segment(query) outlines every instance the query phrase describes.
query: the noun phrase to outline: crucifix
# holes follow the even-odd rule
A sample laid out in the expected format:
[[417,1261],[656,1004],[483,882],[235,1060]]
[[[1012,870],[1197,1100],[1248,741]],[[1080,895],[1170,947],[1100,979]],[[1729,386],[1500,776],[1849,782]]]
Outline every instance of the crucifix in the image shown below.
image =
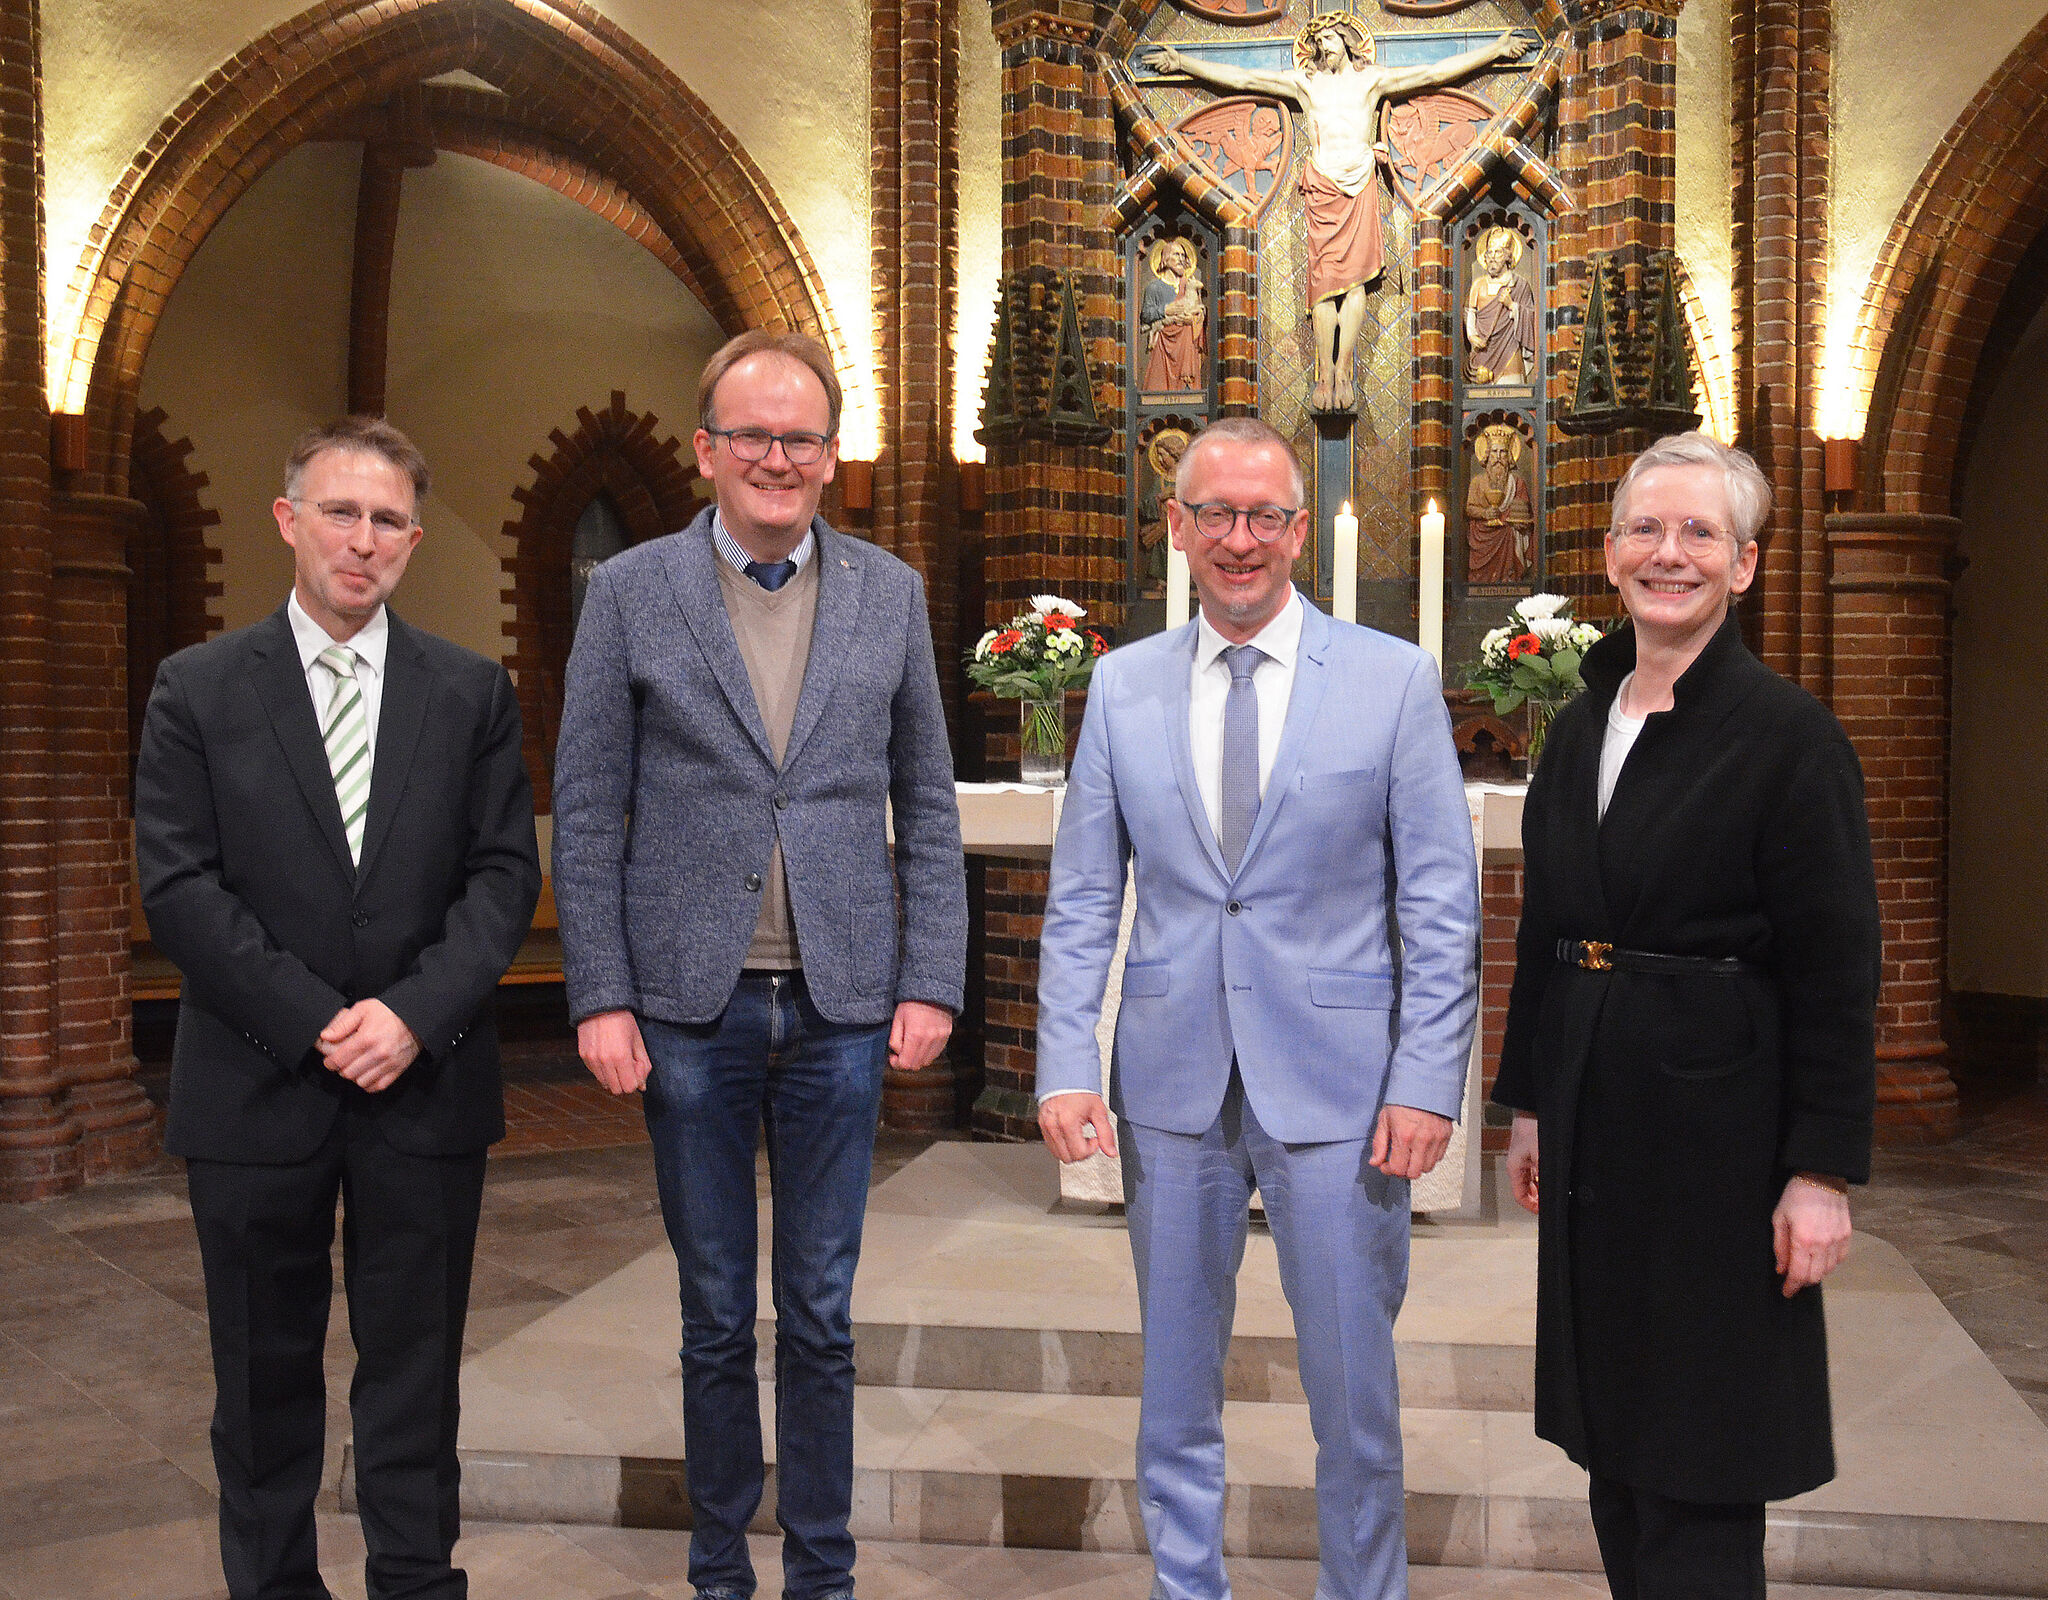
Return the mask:
[[1316,350],[1310,409],[1319,414],[1350,414],[1357,405],[1352,363],[1366,310],[1366,292],[1384,270],[1376,163],[1385,153],[1375,140],[1382,105],[1455,82],[1490,66],[1522,57],[1530,45],[1515,31],[1456,54],[1399,66],[1380,65],[1373,36],[1349,12],[1332,12],[1313,18],[1294,40],[1292,70],[1274,70],[1216,59],[1217,52],[1157,45],[1142,51],[1144,64],[1156,73],[1181,75],[1217,88],[1285,100],[1306,114],[1311,149],[1299,183],[1309,250],[1309,302]]

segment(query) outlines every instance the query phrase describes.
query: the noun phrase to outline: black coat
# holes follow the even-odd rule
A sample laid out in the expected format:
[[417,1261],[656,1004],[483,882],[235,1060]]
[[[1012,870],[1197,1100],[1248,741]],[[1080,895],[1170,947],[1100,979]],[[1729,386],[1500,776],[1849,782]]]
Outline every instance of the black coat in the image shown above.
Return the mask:
[[[137,772],[136,835],[142,898],[153,940],[185,976],[173,1061],[167,1149],[182,1156],[270,1164],[304,1161],[322,1144],[345,1100],[369,1110],[392,1147],[417,1156],[479,1152],[504,1133],[493,1005],[496,985],[528,929],[541,882],[515,694],[503,667],[389,616],[389,641],[360,871],[352,864],[310,692],[284,608],[261,622],[175,654],[162,665],[148,706]],[[368,996],[382,999],[419,1037],[423,1053],[389,1089],[369,1096],[326,1069],[314,1042],[339,1010]]]
[[[1769,1218],[1790,1174],[1801,1169],[1866,1180],[1874,1109],[1874,1018],[1881,934],[1859,762],[1839,723],[1819,701],[1766,668],[1744,647],[1732,615],[1675,686],[1675,709],[1649,717],[1619,777],[1604,823],[1597,818],[1597,775],[1609,708],[1634,659],[1634,633],[1624,628],[1587,652],[1585,693],[1557,716],[1526,803],[1526,889],[1496,1101],[1539,1116],[1541,1179],[1536,1428],[1584,1467],[1652,1492],[1687,1501],[1756,1502],[1800,1494],[1834,1475],[1820,1289],[1782,1297]],[[1588,971],[1556,961],[1559,939],[1603,940],[1631,950],[1748,960],[1762,970],[1735,977]]]

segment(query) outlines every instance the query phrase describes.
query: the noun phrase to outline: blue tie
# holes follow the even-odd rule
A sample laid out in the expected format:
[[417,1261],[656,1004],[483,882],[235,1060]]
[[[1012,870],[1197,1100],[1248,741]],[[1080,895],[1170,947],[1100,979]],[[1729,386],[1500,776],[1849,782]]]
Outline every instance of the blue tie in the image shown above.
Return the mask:
[[1252,673],[1266,655],[1251,644],[1226,647],[1221,656],[1233,676],[1224,711],[1219,812],[1219,841],[1227,867],[1234,875],[1240,863],[1260,805],[1258,706]]
[[796,564],[793,559],[777,562],[749,561],[745,568],[745,573],[763,588],[771,592],[779,590],[796,572]]

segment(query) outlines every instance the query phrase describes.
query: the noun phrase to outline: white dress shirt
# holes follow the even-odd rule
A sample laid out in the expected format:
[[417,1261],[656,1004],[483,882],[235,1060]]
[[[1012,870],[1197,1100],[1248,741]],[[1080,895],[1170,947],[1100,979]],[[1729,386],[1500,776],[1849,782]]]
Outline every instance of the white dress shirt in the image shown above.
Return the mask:
[[1611,705],[1603,740],[1597,787],[1597,818],[1603,821],[1623,766],[1646,721],[1646,717],[1628,717],[1621,712],[1621,704],[1633,678],[1632,672],[1622,680]]
[[336,673],[317,659],[322,651],[340,642],[357,656],[356,675],[363,701],[368,754],[373,772],[389,635],[387,608],[380,604],[370,621],[347,640],[337,641],[302,608],[294,590],[287,603],[287,610],[318,724],[324,732],[337,681]]
[[[720,556],[736,571],[745,576],[749,565],[754,559],[725,526],[718,511],[714,508],[712,526],[714,545]],[[787,559],[793,562],[795,571],[800,572],[814,554],[816,546],[815,534],[808,530]]]
[[[1190,685],[1190,756],[1204,810],[1220,844],[1220,795],[1224,714],[1232,679],[1230,668],[1220,657],[1231,644],[1200,614]],[[1277,755],[1292,690],[1303,623],[1303,601],[1298,591],[1290,589],[1287,604],[1249,643],[1265,655],[1254,668],[1253,683],[1258,706],[1258,755],[1259,793],[1263,794]]]

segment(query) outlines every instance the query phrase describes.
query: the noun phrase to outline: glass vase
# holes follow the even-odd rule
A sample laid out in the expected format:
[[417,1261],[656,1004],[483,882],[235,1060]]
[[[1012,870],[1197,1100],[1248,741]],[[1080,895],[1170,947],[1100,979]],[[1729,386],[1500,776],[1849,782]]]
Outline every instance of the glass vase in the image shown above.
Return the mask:
[[1527,702],[1530,728],[1526,758],[1526,773],[1532,778],[1537,768],[1546,739],[1549,726],[1557,710],[1556,706],[1532,698]]
[[1064,692],[1049,697],[1020,699],[1021,735],[1020,777],[1024,783],[1055,787],[1064,786],[1066,758]]

